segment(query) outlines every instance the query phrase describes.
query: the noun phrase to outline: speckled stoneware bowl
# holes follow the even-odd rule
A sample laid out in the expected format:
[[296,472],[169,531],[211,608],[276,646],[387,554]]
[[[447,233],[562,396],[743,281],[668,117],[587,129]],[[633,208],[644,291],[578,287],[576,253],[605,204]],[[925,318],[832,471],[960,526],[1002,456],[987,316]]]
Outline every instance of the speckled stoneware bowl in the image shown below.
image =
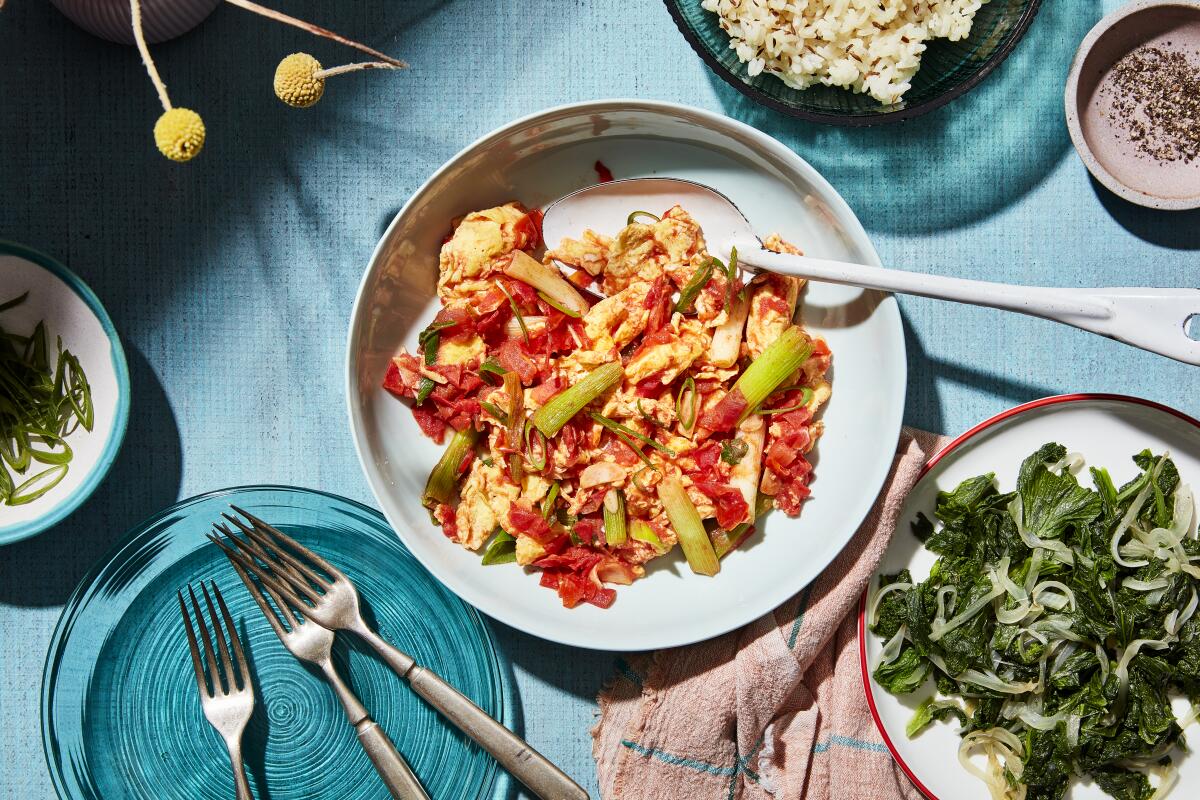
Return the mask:
[[[121,44],[134,44],[129,0],[51,0],[52,4],[77,25],[95,36]],[[191,30],[205,20],[224,0],[141,0],[143,28],[148,42],[162,42],[179,36]]]
[[1200,0],[1138,0],[1106,16],[1085,37],[1074,59],[1065,88],[1065,112],[1070,135],[1080,157],[1093,176],[1110,191],[1129,202],[1156,209],[1181,210],[1200,208],[1200,160],[1164,162],[1136,155],[1127,134],[1109,116],[1111,109],[1106,94],[1099,90],[1111,68],[1132,50],[1145,45],[1156,45],[1182,50],[1194,62],[1200,59]]

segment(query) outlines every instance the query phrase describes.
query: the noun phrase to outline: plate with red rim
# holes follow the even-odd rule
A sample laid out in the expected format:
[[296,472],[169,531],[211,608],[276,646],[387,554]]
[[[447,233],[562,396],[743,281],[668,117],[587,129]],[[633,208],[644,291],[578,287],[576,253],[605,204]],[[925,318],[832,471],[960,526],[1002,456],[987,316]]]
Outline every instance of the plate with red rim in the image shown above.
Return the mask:
[[419,502],[427,477],[444,449],[422,435],[409,407],[381,388],[388,365],[402,346],[414,353],[419,332],[433,319],[438,307],[435,290],[440,246],[455,217],[515,200],[536,208],[597,181],[597,160],[619,178],[658,175],[689,179],[709,185],[733,199],[764,236],[774,232],[815,254],[876,264],[879,260],[861,224],[829,183],[789,148],[747,125],[713,113],[676,104],[634,100],[604,100],[554,108],[514,121],[470,145],[432,176],[396,216],[368,265],[351,318],[345,381],[351,428],[364,472],[382,510],[412,552],[447,587],[488,615],[527,633],[569,645],[608,650],[647,650],[708,639],[751,621],[791,598],[822,571],[847,543],[871,507],[890,468],[902,418],[906,383],[904,339],[895,298],[881,293],[831,285],[809,285],[803,301],[803,324],[825,337],[833,353],[833,397],[824,410],[825,432],[817,447],[811,497],[796,520],[774,512],[748,542],[725,558],[715,579],[692,574],[679,551],[650,563],[647,576],[617,590],[616,602],[607,610],[584,604],[568,610],[538,578],[514,564],[481,566],[480,555],[448,541]]
[[[1071,394],[1040,399],[1009,409],[971,428],[944,447],[926,465],[899,515],[896,533],[859,606],[859,640],[860,666],[868,705],[882,739],[902,770],[923,794],[935,800],[987,800],[991,797],[985,784],[961,769],[957,762],[959,737],[954,723],[936,723],[911,740],[905,736],[905,727],[919,703],[934,692],[931,679],[915,693],[902,697],[891,695],[872,680],[871,673],[884,644],[866,629],[866,609],[882,575],[908,568],[917,580],[924,580],[935,559],[909,531],[919,512],[932,518],[938,492],[952,489],[965,479],[994,471],[1000,491],[1012,490],[1021,461],[1046,442],[1057,442],[1082,455],[1086,465],[1106,467],[1118,486],[1140,472],[1130,457],[1148,447],[1154,453],[1170,453],[1184,482],[1200,489],[1200,421],[1183,412],[1143,398],[1109,394]],[[1174,791],[1181,797],[1200,786],[1200,759],[1175,750],[1172,755],[1181,775]],[[1110,797],[1092,782],[1077,780],[1068,792],[1068,800],[1104,800]],[[1177,717],[1187,713],[1186,703],[1175,708]]]

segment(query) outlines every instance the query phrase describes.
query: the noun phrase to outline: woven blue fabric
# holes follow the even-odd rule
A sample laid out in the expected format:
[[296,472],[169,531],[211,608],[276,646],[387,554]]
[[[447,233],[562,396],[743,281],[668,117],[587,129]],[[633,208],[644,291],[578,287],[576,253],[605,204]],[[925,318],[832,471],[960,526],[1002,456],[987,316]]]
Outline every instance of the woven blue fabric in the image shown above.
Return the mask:
[[[91,38],[41,2],[11,0],[0,14],[0,236],[48,252],[80,274],[104,301],[127,345],[135,396],[125,449],[98,493],[65,523],[33,540],[0,549],[0,797],[34,799],[52,795],[41,752],[38,699],[43,655],[61,605],[83,573],[128,526],[183,497],[225,486],[254,483],[303,484],[371,503],[350,441],[341,388],[347,316],[362,272],[383,225],[426,176],[466,143],[518,115],[567,101],[623,96],[674,100],[726,112],[777,136],[822,170],[859,214],[886,264],[963,276],[1062,285],[1197,285],[1200,213],[1160,214],[1125,205],[1094,184],[1069,146],[1060,92],[1076,44],[1093,23],[1122,0],[1049,1],[1012,58],[977,90],[940,111],[899,127],[849,131],[806,124],[753,106],[710,74],[676,30],[659,0],[391,1],[276,0],[272,4],[404,58],[414,66],[407,73],[363,73],[332,79],[318,107],[295,111],[274,99],[270,79],[281,56],[304,49],[328,65],[359,59],[356,53],[226,6],[193,33],[153,49],[175,103],[201,111],[209,131],[204,153],[188,166],[169,163],[154,150],[150,131],[161,109],[134,50]],[[1196,370],[1046,321],[903,297],[910,375],[906,423],[952,434],[1017,402],[1064,391],[1135,393],[1200,415]],[[496,626],[516,672],[528,739],[595,791],[590,736],[595,694],[613,669],[613,655],[563,648]]]

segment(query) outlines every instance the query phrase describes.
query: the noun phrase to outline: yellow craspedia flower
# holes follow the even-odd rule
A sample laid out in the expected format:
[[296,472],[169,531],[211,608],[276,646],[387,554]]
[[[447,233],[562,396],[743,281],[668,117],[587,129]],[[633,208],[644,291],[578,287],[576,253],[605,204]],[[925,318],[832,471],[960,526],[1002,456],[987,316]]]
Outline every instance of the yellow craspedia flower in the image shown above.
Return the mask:
[[284,58],[277,67],[274,78],[274,90],[277,97],[290,106],[300,108],[310,107],[321,99],[325,86],[325,79],[316,75],[322,68],[320,63],[312,56],[306,53],[294,53]]
[[157,148],[166,157],[177,162],[186,162],[196,156],[202,149],[205,139],[205,126],[199,114],[187,108],[175,107],[164,112],[157,121],[154,127],[154,137]]

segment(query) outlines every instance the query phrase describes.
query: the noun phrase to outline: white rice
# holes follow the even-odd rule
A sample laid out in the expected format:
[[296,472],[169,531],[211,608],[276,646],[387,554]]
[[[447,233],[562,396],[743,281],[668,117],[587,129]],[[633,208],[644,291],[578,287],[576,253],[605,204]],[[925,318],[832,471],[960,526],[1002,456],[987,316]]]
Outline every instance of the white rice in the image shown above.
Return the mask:
[[776,75],[789,85],[802,89],[817,83],[869,94],[885,105],[897,104],[911,86],[910,80],[919,68],[926,41],[937,37],[958,41],[969,35],[975,14],[986,0],[702,0],[702,8],[719,15],[721,27],[732,37],[730,45],[753,77],[765,71]]

